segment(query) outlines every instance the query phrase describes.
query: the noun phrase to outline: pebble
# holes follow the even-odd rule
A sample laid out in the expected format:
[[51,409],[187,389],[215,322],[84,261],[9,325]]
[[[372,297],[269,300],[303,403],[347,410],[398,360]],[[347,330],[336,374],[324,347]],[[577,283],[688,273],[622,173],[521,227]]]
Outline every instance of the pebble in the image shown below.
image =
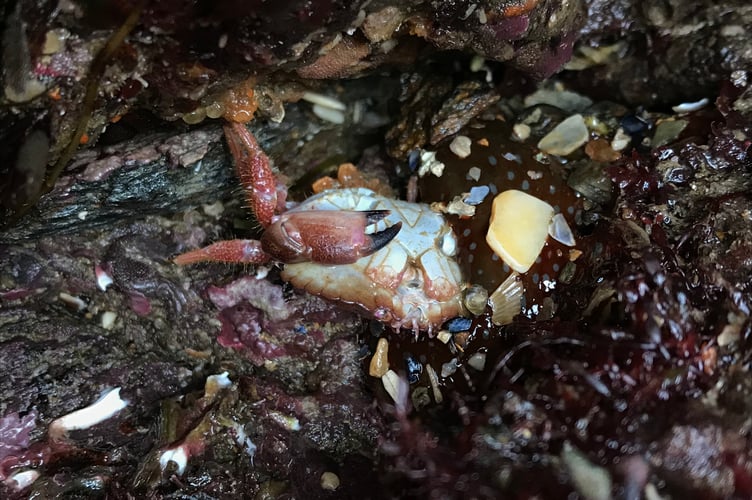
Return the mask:
[[483,371],[486,361],[486,354],[478,352],[474,354],[468,359],[467,364],[474,369],[478,371]]
[[525,97],[524,104],[527,108],[540,104],[547,104],[564,110],[568,112],[580,112],[591,106],[593,102],[591,99],[575,92],[558,89],[541,89]]
[[466,136],[462,135],[457,135],[452,141],[449,146],[450,151],[451,151],[457,156],[462,159],[468,157],[471,153],[471,149],[472,143],[470,139]]
[[673,142],[686,127],[689,123],[687,120],[677,119],[675,120],[669,120],[661,121],[657,126],[651,143],[652,147],[659,147]]
[[414,388],[410,395],[413,408],[419,411],[421,409],[427,407],[431,404],[431,397],[429,393],[429,388],[422,386]]
[[479,186],[473,186],[470,190],[469,194],[464,200],[466,204],[473,205],[478,205],[482,203],[490,192],[490,188],[486,185]]
[[468,318],[459,317],[451,320],[447,323],[447,327],[450,333],[454,333],[469,330],[472,324],[472,320]]
[[101,320],[101,327],[107,330],[111,330],[114,326],[117,318],[117,313],[110,311],[105,311],[101,316],[100,320]]
[[45,35],[45,40],[42,49],[42,53],[46,55],[51,55],[61,51],[63,49],[65,41],[69,36],[68,30],[58,29],[48,31]]
[[448,377],[455,373],[458,367],[456,358],[442,364],[441,373],[441,377],[444,378]]
[[405,366],[409,383],[412,384],[417,382],[420,378],[423,368],[422,364],[413,356],[408,354],[405,358]]
[[488,291],[483,287],[479,285],[472,285],[466,289],[463,299],[463,303],[466,309],[473,315],[478,316],[484,312],[488,301]]
[[539,141],[537,147],[541,150],[549,154],[561,156],[566,156],[575,151],[588,141],[589,137],[589,132],[586,126],[582,115],[576,113],[560,123],[548,134]]
[[726,325],[718,336],[717,338],[717,342],[720,347],[725,347],[731,344],[739,341],[741,337],[740,333],[740,329],[739,325]]
[[389,369],[388,354],[388,342],[386,338],[380,338],[377,344],[375,352],[369,364],[369,375],[379,378],[383,377]]
[[321,474],[320,480],[320,484],[322,489],[329,491],[333,491],[337,490],[340,485],[340,479],[335,473],[327,471]]
[[451,339],[452,335],[448,330],[441,330],[437,335],[437,339],[443,343],[445,344]]
[[585,153],[592,159],[599,162],[609,162],[614,161],[620,158],[621,154],[613,149],[609,141],[603,138],[599,138],[592,141],[589,141],[585,147]]
[[611,148],[616,152],[624,150],[628,146],[631,141],[631,136],[625,133],[623,129],[619,128],[616,132],[611,142]]
[[635,114],[627,114],[621,118],[620,123],[623,131],[633,137],[635,136],[642,137],[651,128],[651,124],[647,119],[642,116],[639,116]]
[[522,141],[527,140],[530,136],[531,132],[531,128],[529,125],[522,123],[518,123],[513,126],[513,131],[516,138]]
[[467,177],[468,179],[473,180],[477,182],[480,178],[481,172],[480,168],[476,167],[472,167],[468,170]]

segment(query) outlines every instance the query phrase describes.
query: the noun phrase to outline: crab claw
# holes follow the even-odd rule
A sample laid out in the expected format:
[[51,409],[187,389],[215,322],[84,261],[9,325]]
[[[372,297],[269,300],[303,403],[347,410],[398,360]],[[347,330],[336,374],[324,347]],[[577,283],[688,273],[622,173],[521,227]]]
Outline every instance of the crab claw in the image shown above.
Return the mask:
[[285,263],[312,262],[323,264],[350,264],[381,249],[393,239],[401,229],[401,221],[381,231],[366,234],[368,226],[377,223],[389,214],[387,210],[353,211],[308,210],[306,211],[292,211],[281,215],[268,227],[261,239],[262,249],[274,259]]

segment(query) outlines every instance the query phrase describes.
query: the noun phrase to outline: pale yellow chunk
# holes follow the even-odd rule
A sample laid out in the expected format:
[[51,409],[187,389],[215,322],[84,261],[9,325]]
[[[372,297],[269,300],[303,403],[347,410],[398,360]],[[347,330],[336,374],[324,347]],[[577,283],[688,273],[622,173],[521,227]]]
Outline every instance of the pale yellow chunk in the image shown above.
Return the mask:
[[486,238],[487,243],[499,257],[514,270],[520,273],[527,272],[541,252],[548,236],[549,225],[555,212],[551,205],[535,197],[518,190],[507,190],[496,196],[493,202],[489,228]]

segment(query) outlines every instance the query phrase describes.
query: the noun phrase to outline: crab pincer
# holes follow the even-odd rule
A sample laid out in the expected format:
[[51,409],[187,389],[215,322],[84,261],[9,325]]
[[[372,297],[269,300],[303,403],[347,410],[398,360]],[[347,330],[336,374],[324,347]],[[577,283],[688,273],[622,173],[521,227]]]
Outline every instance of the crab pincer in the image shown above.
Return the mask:
[[346,211],[316,210],[312,211],[289,212],[276,217],[259,240],[248,240],[240,239],[223,241],[179,255],[173,260],[177,265],[184,265],[209,261],[235,263],[264,263],[272,260],[287,263],[311,262],[321,264],[349,264],[378,251],[391,241],[400,231],[402,223],[397,223],[377,232],[367,233],[368,227],[378,222],[389,214],[389,210]]
[[325,264],[350,264],[381,249],[397,235],[401,228],[402,221],[377,232],[367,233],[367,228],[381,220],[389,214],[389,210],[347,211],[319,210],[289,211],[278,216],[261,237],[261,245],[264,251],[275,259],[287,263],[310,262]]
[[222,241],[177,256],[173,261],[180,265],[209,261],[236,263],[265,263],[271,261],[290,263],[310,262],[320,264],[350,264],[381,249],[393,239],[401,229],[402,223],[398,222],[378,231],[374,230],[376,225],[389,214],[389,210],[291,210],[280,215],[274,214],[282,211],[286,194],[285,188],[279,184],[269,164],[269,159],[245,126],[237,122],[225,125],[225,135],[231,152],[235,160],[237,173],[258,221],[266,229],[260,240],[234,240]]

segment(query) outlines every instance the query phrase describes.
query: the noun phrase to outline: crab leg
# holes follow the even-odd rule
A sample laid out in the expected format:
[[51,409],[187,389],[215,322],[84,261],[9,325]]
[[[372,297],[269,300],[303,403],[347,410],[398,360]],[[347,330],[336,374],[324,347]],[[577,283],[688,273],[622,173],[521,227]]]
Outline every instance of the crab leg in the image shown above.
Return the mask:
[[245,240],[237,239],[233,240],[220,241],[211,245],[184,253],[174,258],[173,262],[179,265],[187,265],[202,262],[254,263],[257,264],[268,262],[271,258],[261,249],[261,242],[256,240]]
[[243,124],[235,122],[229,122],[224,127],[226,139],[231,152],[235,160],[237,174],[245,191],[248,202],[254,212],[259,223],[265,228],[269,226],[278,207],[278,190],[277,181],[269,164],[269,159],[260,147],[253,135]]
[[350,264],[381,249],[394,238],[401,229],[403,223],[399,222],[378,232],[366,233],[367,227],[388,216],[389,210],[352,211],[306,210],[288,212],[277,217],[275,221],[262,236],[261,244],[264,251],[285,263],[312,262],[323,264]]

